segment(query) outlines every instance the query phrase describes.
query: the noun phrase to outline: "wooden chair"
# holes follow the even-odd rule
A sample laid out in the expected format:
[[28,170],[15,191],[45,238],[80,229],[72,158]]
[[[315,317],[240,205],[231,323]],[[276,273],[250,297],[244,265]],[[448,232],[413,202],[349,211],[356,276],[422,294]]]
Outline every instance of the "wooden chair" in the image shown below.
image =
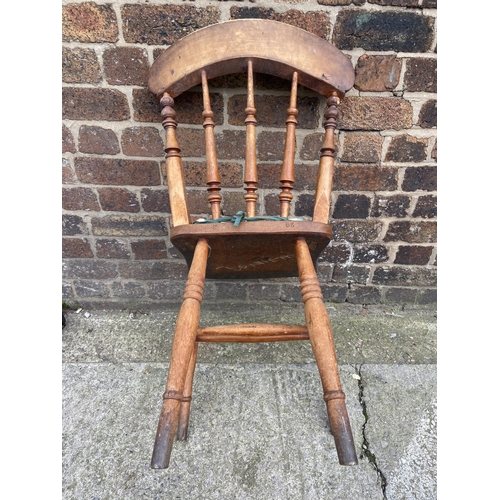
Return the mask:
[[[169,371],[151,464],[154,469],[167,468],[176,432],[178,440],[186,439],[198,342],[266,342],[296,340],[310,340],[321,378],[327,410],[340,464],[357,465],[357,459],[337,366],[334,342],[314,263],[333,236],[329,223],[330,203],[334,165],[334,137],[338,103],[354,82],[354,72],[349,59],[330,43],[298,28],[270,20],[246,19],[225,22],[202,29],[185,37],[162,53],[151,66],[148,87],[160,100],[164,128],[166,132],[166,169],[171,208],[171,241],[187,260],[189,272],[174,335]],[[235,279],[280,277],[299,276],[306,325],[250,324],[199,328],[199,319],[205,278]],[[234,218],[221,218],[220,180],[216,155],[213,115],[207,83],[209,79],[232,73],[247,73],[248,89],[245,113],[246,143],[244,182],[246,213]],[[254,101],[254,73],[273,75],[291,81],[291,97],[286,119],[286,135],[280,183],[280,215],[273,218],[257,217],[256,111]],[[297,87],[298,83],[327,97],[324,141],[321,153],[312,220],[289,220],[289,213],[294,177],[295,130],[297,125]],[[208,223],[194,224],[187,206],[182,163],[176,133],[174,97],[202,83],[208,195],[212,218]]]

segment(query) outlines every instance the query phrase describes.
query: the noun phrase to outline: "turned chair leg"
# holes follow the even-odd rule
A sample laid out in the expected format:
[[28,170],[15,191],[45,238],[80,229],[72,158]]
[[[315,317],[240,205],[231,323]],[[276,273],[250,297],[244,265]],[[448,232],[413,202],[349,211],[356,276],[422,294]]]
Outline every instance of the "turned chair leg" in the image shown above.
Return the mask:
[[316,360],[323,387],[324,395],[332,433],[333,433],[340,465],[354,465],[358,463],[348,416],[345,403],[345,395],[342,389],[339,375],[333,338],[328,314],[324,304],[320,286],[307,244],[304,238],[297,238],[296,243],[296,251],[302,297],[304,305],[305,317],[313,352]]
[[192,388],[196,363],[198,344],[199,343],[195,342],[189,364],[183,392],[183,397],[180,406],[179,419],[177,431],[177,440],[186,440],[188,435],[188,430],[190,411],[192,392]]
[[179,416],[181,404],[184,398],[184,392],[190,361],[193,357],[193,353],[196,343],[196,336],[199,324],[200,309],[206,272],[206,268],[209,250],[208,242],[204,239],[200,239],[197,244],[188,276],[182,305],[179,312],[173,341],[171,358],[165,392],[163,396],[163,404],[159,420],[151,464],[152,469],[163,469],[168,467]]

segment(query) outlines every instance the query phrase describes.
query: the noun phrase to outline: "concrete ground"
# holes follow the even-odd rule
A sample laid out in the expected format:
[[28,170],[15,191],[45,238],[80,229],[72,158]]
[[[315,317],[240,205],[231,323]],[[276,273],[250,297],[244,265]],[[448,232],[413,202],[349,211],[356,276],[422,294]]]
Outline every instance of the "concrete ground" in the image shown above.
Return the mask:
[[[336,345],[340,372],[360,465],[353,467],[339,466],[328,422],[319,376],[308,341],[264,344],[200,344],[194,387],[188,441],[175,441],[168,470],[152,470],[149,466],[166,376],[177,307],[163,310],[122,311],[112,310],[66,311],[67,324],[63,331],[63,499],[178,499],[269,500],[322,499],[349,500],[429,500],[437,498],[436,465],[436,313],[432,308],[396,310],[386,307],[369,307],[328,304]],[[304,324],[301,304],[257,304],[251,309],[240,304],[216,306],[203,304],[201,325],[261,322]]]

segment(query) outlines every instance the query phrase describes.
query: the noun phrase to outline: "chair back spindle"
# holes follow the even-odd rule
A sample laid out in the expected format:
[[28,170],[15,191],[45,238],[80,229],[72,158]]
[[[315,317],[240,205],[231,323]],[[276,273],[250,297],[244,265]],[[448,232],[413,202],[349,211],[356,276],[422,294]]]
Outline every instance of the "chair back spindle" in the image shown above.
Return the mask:
[[334,139],[334,135],[337,124],[338,106],[340,100],[336,92],[332,92],[327,99],[327,107],[324,115],[325,119],[324,123],[325,135],[321,150],[315,201],[313,215],[313,221],[322,222],[327,224],[329,220],[331,192],[333,180],[335,155],[334,154],[335,148]]
[[185,190],[184,175],[181,156],[176,134],[177,123],[175,119],[176,113],[174,109],[174,99],[165,91],[160,101],[161,109],[162,125],[165,130],[166,136],[166,146],[165,150],[166,156],[166,167],[173,226],[190,223],[190,217],[187,206]]
[[255,117],[256,111],[254,99],[254,88],[253,65],[251,59],[248,63],[248,78],[247,101],[247,106],[245,110],[246,117],[245,121],[246,129],[246,144],[245,167],[245,174],[244,178],[245,188],[247,192],[244,196],[246,203],[246,211],[248,217],[256,217],[256,203],[258,199],[258,195],[256,194],[258,178],[257,169],[256,146],[256,129],[257,121]]
[[220,208],[222,197],[220,193],[220,178],[217,160],[214,130],[213,112],[210,103],[210,97],[207,80],[206,72],[204,69],[201,74],[202,78],[203,104],[203,111],[202,115],[204,119],[203,124],[205,132],[206,154],[208,195],[208,201],[211,207],[212,219],[217,219],[221,217],[221,208]]
[[280,217],[288,217],[290,210],[290,204],[293,198],[291,191],[293,189],[294,177],[295,134],[297,125],[297,118],[298,113],[297,104],[297,96],[298,74],[295,70],[292,77],[292,84],[290,98],[290,104],[287,112],[285,146],[283,162],[280,181],[281,185],[281,192],[279,196],[280,204]]

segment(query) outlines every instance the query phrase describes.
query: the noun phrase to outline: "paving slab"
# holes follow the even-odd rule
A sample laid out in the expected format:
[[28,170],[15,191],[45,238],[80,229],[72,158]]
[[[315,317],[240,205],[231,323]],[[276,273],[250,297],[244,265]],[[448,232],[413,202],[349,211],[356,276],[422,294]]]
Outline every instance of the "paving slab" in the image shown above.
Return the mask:
[[[171,338],[175,324],[176,311],[93,311],[69,312],[67,326],[63,331],[63,499],[315,499],[360,500],[437,499],[436,462],[436,347],[435,314],[430,311],[395,311],[329,308],[341,363],[339,368],[359,460],[358,467],[339,466],[329,426],[319,376],[307,342],[263,344],[200,344],[200,360],[196,368],[188,441],[174,443],[170,465],[166,470],[151,470],[149,465],[167,372]],[[300,323],[301,310],[291,307],[273,311],[259,308],[261,318],[281,322],[284,317]],[[251,321],[255,311],[240,311],[225,317],[223,323]],[[205,324],[221,323],[217,310],[204,313]]]

